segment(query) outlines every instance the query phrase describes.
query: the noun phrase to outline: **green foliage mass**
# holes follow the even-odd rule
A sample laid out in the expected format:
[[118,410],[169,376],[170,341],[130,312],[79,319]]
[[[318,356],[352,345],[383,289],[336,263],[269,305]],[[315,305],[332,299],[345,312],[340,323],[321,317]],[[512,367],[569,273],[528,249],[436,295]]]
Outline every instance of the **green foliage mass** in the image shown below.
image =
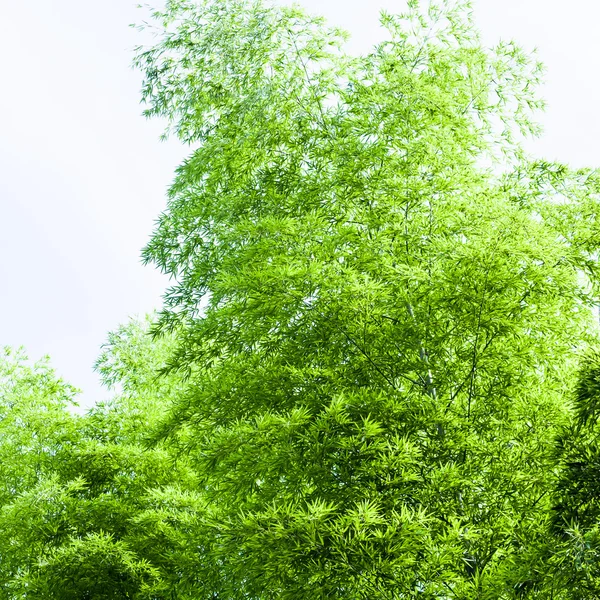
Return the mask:
[[164,591],[167,579],[182,580],[179,556],[188,545],[182,542],[182,534],[170,535],[169,504],[178,506],[178,520],[185,522],[180,513],[196,503],[196,479],[188,461],[159,446],[149,447],[148,436],[179,386],[172,379],[155,377],[171,341],[151,342],[145,325],[133,322],[111,334],[97,366],[105,382],[122,389],[110,402],[98,405],[83,416],[70,409],[74,391],[56,377],[46,364],[29,366],[23,354],[8,353],[0,364],[2,387],[2,466],[0,477],[3,493],[0,514],[0,598],[71,599],[172,598]]
[[468,5],[410,6],[407,15],[382,15],[388,39],[362,58],[345,55],[342,35],[299,10],[233,1],[170,4],[157,17],[163,32],[155,46],[140,50],[136,62],[145,74],[144,97],[148,115],[168,118],[171,132],[194,147],[170,190],[169,203],[143,256],[174,278],[156,332],[179,329],[171,367],[189,374],[189,388],[176,401],[162,431],[181,431],[209,501],[205,518],[210,541],[203,580],[224,598],[448,598],[501,597],[544,587],[529,552],[546,538],[554,468],[554,435],[569,419],[566,399],[578,349],[597,337],[590,308],[595,304],[598,231],[598,174],[529,159],[519,146],[519,136],[536,131],[531,116],[540,68],[511,43],[485,50],[472,24]]
[[541,66],[510,42],[485,49],[472,22],[468,2],[410,3],[406,15],[381,15],[387,38],[364,57],[347,55],[344,34],[298,8],[276,7],[253,0],[167,0],[165,10],[154,12],[156,44],[138,50],[135,61],[142,74],[146,115],[167,118],[169,131],[192,148],[177,174],[143,258],[173,278],[162,311],[152,325],[131,323],[112,334],[96,366],[115,398],[80,417],[66,409],[74,393],[44,366],[31,368],[9,355],[0,368],[4,468],[1,475],[0,568],[3,598],[235,600],[509,599],[590,600],[600,597],[600,462],[596,428],[600,406],[600,358],[588,349],[578,373],[581,352],[597,344],[598,250],[600,243],[599,172],[531,159],[521,148],[522,136],[538,133],[534,119]]

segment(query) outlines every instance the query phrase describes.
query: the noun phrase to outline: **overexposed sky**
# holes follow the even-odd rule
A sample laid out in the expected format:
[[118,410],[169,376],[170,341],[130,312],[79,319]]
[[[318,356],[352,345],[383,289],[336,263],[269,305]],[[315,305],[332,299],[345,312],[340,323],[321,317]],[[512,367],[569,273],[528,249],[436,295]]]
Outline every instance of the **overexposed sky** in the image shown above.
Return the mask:
[[[0,3],[0,54],[3,58],[0,109],[0,345],[25,346],[33,359],[49,354],[56,369],[66,380],[83,389],[82,404],[88,405],[106,396],[91,368],[108,331],[135,314],[143,314],[160,305],[160,296],[167,282],[151,267],[141,267],[139,255],[164,204],[164,195],[174,168],[185,153],[175,142],[159,143],[160,125],[141,118],[139,100],[140,76],[128,67],[139,35],[128,26],[142,15],[129,0],[5,0]],[[600,37],[596,32],[600,17],[599,0],[548,0],[475,0],[475,13],[486,42],[492,44],[501,39],[515,39],[527,49],[537,48],[548,69],[542,93],[549,105],[543,118],[546,134],[529,146],[539,154],[580,166],[600,165],[600,118],[597,113],[600,96]],[[354,50],[365,51],[379,39],[378,10],[402,11],[404,0],[304,0],[298,3],[352,32]]]

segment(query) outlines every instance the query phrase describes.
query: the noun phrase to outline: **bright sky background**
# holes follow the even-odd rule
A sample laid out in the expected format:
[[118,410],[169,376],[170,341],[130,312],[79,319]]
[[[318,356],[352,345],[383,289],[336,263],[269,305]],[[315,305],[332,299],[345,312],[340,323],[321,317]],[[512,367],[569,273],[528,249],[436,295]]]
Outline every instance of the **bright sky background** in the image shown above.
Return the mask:
[[[127,25],[139,19],[141,14],[129,0],[6,0],[0,4],[0,54],[4,58],[0,112],[0,345],[24,346],[34,360],[48,353],[59,374],[84,391],[81,404],[88,405],[106,396],[91,368],[108,331],[133,316],[160,306],[160,295],[167,281],[150,267],[142,267],[138,256],[164,203],[164,193],[183,151],[176,143],[159,143],[160,125],[143,120],[139,100],[140,76],[128,67],[139,35]],[[599,0],[546,0],[475,0],[475,12],[486,43],[513,38],[528,50],[536,47],[547,67],[545,136],[530,146],[540,155],[581,166],[600,165],[600,77],[600,36],[596,35],[600,16]],[[299,3],[353,33],[353,48],[362,52],[379,39],[378,9],[403,10],[404,0],[304,0]]]

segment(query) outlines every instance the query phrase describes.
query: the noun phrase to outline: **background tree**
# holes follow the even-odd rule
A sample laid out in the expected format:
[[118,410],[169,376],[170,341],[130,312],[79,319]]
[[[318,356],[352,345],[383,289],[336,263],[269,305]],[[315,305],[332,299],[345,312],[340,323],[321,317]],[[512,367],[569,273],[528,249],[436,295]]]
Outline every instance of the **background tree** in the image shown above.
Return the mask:
[[266,6],[259,2],[170,0],[155,16],[159,37],[155,46],[140,49],[135,62],[145,75],[146,115],[169,118],[171,132],[194,148],[179,168],[167,207],[143,256],[174,279],[155,333],[179,331],[170,367],[187,373],[190,385],[178,398],[162,430],[193,459],[207,502],[196,525],[206,558],[198,572],[204,598],[496,598],[548,591],[546,578],[533,570],[530,553],[544,539],[552,486],[552,435],[569,419],[565,399],[579,347],[597,336],[590,308],[595,302],[598,237],[598,174],[528,159],[518,146],[519,135],[537,132],[530,113],[540,104],[534,92],[541,68],[510,42],[488,50],[481,45],[466,2],[423,5],[412,0],[407,14],[381,16],[389,37],[366,56],[350,57],[343,50],[344,35],[298,9]]
[[[68,451],[78,438],[74,417],[69,410],[73,406],[76,390],[57,377],[45,360],[31,365],[23,351],[4,348],[0,355],[0,506],[3,514],[16,497],[44,481],[52,470],[54,458],[57,452]],[[11,598],[7,585],[11,575],[22,569],[30,554],[34,554],[40,546],[37,539],[22,545],[10,536],[7,528],[2,525],[0,529],[0,592],[4,598]]]
[[598,441],[598,418],[600,414],[600,356],[597,350],[589,350],[583,359],[574,392],[573,413],[569,423],[557,433],[555,454],[558,468],[556,487],[552,495],[553,503],[549,521],[549,537],[538,557],[538,571],[549,573],[555,597],[582,600],[591,600],[600,594],[600,500],[600,447]]
[[171,342],[166,338],[154,344],[147,334],[147,323],[132,322],[112,333],[96,365],[105,383],[120,390],[110,402],[100,404],[82,416],[68,410],[73,390],[59,380],[45,364],[30,368],[17,355],[4,365],[3,374],[6,384],[2,396],[4,409],[2,445],[10,459],[3,463],[3,484],[7,487],[0,516],[0,569],[3,598],[105,599],[128,598],[189,598],[182,592],[186,579],[195,578],[189,563],[196,560],[197,550],[173,525],[190,521],[190,508],[198,504],[194,474],[184,457],[177,458],[164,447],[149,447],[149,434],[178,387],[172,378],[156,379]]

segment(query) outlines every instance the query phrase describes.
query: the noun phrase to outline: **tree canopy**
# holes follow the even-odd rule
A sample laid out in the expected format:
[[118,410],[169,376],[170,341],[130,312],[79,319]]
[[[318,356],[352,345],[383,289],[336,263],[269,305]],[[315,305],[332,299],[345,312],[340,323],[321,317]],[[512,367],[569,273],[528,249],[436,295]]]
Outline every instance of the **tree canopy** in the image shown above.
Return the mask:
[[[483,48],[466,3],[425,6],[413,1],[406,15],[382,15],[388,38],[365,57],[345,54],[342,34],[300,11],[247,2],[200,3],[172,2],[156,16],[164,32],[154,47],[140,50],[136,62],[145,74],[144,96],[148,115],[169,118],[172,132],[194,147],[170,190],[169,203],[143,256],[174,278],[156,331],[180,330],[171,368],[189,372],[190,383],[169,416],[169,427],[185,426],[195,432],[188,443],[210,501],[205,518],[214,538],[206,557],[219,567],[213,585],[223,597],[338,598],[494,597],[544,585],[543,575],[531,569],[528,552],[545,539],[553,472],[554,433],[569,419],[567,397],[578,350],[596,336],[590,309],[595,303],[598,200],[598,174],[530,159],[519,146],[519,136],[535,132],[531,111],[540,104],[534,94],[540,67],[513,44]],[[212,581],[213,567],[207,562],[206,581]]]
[[135,63],[144,76],[142,95],[148,117],[167,118],[168,132],[190,146],[142,258],[172,277],[162,311],[150,324],[127,324],[112,334],[96,366],[115,398],[80,417],[67,410],[73,391],[46,370],[9,359],[0,369],[4,437],[0,449],[12,462],[1,478],[0,563],[4,598],[267,599],[339,598],[351,600],[517,598],[592,600],[600,595],[597,415],[600,407],[597,308],[600,231],[600,173],[531,157],[522,149],[522,137],[539,133],[535,121],[541,65],[511,42],[487,49],[480,40],[468,2],[409,2],[406,14],[381,14],[387,38],[366,55],[352,56],[344,48],[345,34],[301,10],[250,0],[167,0],[165,9],[154,11],[155,44],[137,49]]

